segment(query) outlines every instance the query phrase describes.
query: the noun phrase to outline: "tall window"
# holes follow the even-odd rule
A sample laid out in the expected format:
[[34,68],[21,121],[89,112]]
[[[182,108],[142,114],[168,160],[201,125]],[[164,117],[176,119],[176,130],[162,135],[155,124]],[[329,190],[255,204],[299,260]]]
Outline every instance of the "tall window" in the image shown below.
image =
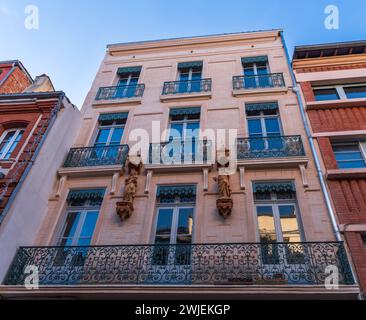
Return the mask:
[[119,79],[118,83],[118,87],[116,95],[119,97],[131,97],[135,96],[136,88],[136,86],[138,83],[139,78],[141,70],[141,67],[129,67],[125,68],[120,68],[118,71]]
[[[265,183],[259,182],[254,184],[254,190],[255,208],[257,216],[258,226],[259,240],[262,245],[262,259],[264,263],[279,263],[280,256],[285,253],[279,252],[279,247],[275,245],[271,245],[271,243],[282,242],[288,243],[301,242],[301,234],[299,225],[295,190],[292,182],[271,182]],[[299,252],[286,252],[288,257]]]
[[257,56],[259,57],[254,57],[242,58],[242,62],[244,79],[244,87],[246,88],[267,87],[271,84],[268,76],[269,72],[269,68],[268,59],[266,56]]
[[128,115],[128,113],[117,113],[115,114],[104,114],[100,115],[99,119],[98,132],[95,141],[94,146],[116,146],[120,145]]
[[280,118],[277,103],[266,103],[262,104],[258,103],[259,104],[250,104],[246,105],[246,114],[248,127],[249,137],[253,139],[251,139],[250,144],[252,150],[275,149],[282,149],[282,140],[279,138],[275,138],[282,135]]
[[336,161],[337,161],[338,168],[342,169],[357,168],[366,168],[366,142],[362,141],[351,141],[349,142],[338,142],[332,143],[332,146]]
[[180,63],[178,65],[178,80],[180,81],[179,86],[179,92],[183,93],[188,92],[200,92],[201,90],[202,68],[203,66],[201,61],[196,61],[198,62],[194,62]]
[[192,238],[195,205],[196,195],[195,197],[196,187],[193,185],[177,185],[175,186],[159,186],[157,193],[157,200],[158,204],[157,211],[157,216],[154,240],[155,244],[160,245],[155,247],[153,260],[153,264],[158,265],[186,265],[190,263],[190,257]]
[[199,135],[198,129],[200,128],[200,107],[196,108],[187,108],[171,109],[170,113],[169,126],[169,142],[174,140],[177,144],[177,150],[182,151],[178,153],[173,149],[169,149],[169,157],[172,157],[174,152],[176,152],[175,154],[178,158],[173,161],[177,162],[184,161],[194,161],[197,150],[199,147],[198,141]]
[[341,99],[347,99],[366,98],[366,84],[345,84],[343,85],[339,85],[319,86],[313,87],[314,96],[316,101],[336,100]]
[[63,246],[86,246],[90,245],[93,235],[104,193],[104,189],[94,189],[92,190],[71,190],[68,196],[68,205],[66,219],[58,241],[58,245]]
[[12,153],[15,149],[24,133],[24,128],[12,128],[14,129],[9,129],[4,131],[0,138],[0,159],[8,159],[10,158]]

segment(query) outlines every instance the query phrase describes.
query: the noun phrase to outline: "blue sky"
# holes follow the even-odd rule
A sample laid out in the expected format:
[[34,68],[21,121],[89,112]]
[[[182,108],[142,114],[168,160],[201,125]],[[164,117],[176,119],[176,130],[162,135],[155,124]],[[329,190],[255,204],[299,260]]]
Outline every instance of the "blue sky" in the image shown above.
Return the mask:
[[[235,32],[280,28],[284,29],[287,43],[291,54],[294,45],[366,39],[366,0],[309,0],[305,1],[287,0],[191,0],[178,1],[172,0],[45,0],[0,0],[0,60],[18,59],[22,61],[33,77],[44,72],[50,75],[57,90],[64,90],[71,101],[80,108],[93,80],[105,52],[106,45],[112,43],[220,33]],[[39,30],[27,30],[23,24],[26,16],[24,12],[26,5],[35,4],[39,9]],[[324,10],[327,5],[336,5],[339,9],[339,30],[327,30],[324,26],[325,15]]]

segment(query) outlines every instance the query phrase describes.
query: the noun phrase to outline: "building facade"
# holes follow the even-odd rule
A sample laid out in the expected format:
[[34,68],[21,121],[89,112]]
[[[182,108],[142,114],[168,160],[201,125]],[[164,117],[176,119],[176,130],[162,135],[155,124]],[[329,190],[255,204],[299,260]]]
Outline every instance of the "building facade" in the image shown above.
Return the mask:
[[45,75],[38,76],[24,87],[22,80],[11,80],[11,86],[7,81],[21,71],[18,65],[22,64],[17,61],[12,72],[8,71],[8,79],[4,83],[5,87],[0,87],[8,92],[11,88],[20,91],[0,94],[0,250],[1,254],[0,265],[0,278],[4,277],[19,246],[30,245],[34,244],[39,227],[47,210],[48,200],[48,191],[53,185],[57,168],[61,165],[62,159],[70,147],[81,117],[78,109],[72,105],[63,92],[55,91],[49,78]]
[[[3,282],[1,296],[10,298],[21,294],[31,297],[124,298],[218,297],[263,298],[273,297],[356,298],[359,290],[352,277],[343,244],[336,241],[316,172],[300,113],[280,30],[151,41],[108,45],[106,54],[82,108],[82,123],[73,145],[63,163],[58,169],[53,188],[49,189],[48,208],[32,246],[19,248]],[[24,268],[29,265],[37,266],[40,288],[32,291],[24,289]],[[338,290],[328,290],[324,285],[328,265],[338,266],[340,283]]]
[[19,60],[13,60],[9,61],[0,61],[0,94],[12,93],[16,93],[21,92],[33,83],[33,79],[25,68]]
[[366,179],[366,167],[366,41],[352,42],[296,47],[293,60],[293,66],[297,80],[301,87],[307,115],[311,126],[312,134],[322,165],[323,172],[338,220],[339,228],[348,244],[361,286],[364,292],[366,288]]

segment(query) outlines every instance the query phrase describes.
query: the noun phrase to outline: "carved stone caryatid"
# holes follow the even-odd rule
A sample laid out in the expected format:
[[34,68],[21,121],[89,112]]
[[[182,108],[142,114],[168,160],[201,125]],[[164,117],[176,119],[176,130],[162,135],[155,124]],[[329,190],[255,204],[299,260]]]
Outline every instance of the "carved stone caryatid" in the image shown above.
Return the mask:
[[128,169],[129,175],[125,181],[125,186],[123,194],[123,200],[116,203],[116,210],[118,215],[120,216],[121,220],[125,220],[131,216],[134,210],[133,202],[137,191],[138,176],[140,173],[142,166],[141,158],[138,156],[134,157],[129,157],[126,165]]
[[229,175],[225,175],[219,174],[218,177],[213,179],[218,183],[219,195],[219,197],[216,202],[216,205],[219,212],[221,216],[225,219],[229,216],[230,216],[232,211],[233,205],[233,201],[231,198],[231,191],[230,184]]

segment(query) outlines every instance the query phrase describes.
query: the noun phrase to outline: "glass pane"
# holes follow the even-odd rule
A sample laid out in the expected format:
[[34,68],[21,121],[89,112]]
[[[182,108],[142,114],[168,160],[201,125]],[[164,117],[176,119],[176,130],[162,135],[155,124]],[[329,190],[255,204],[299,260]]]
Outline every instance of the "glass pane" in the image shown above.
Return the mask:
[[81,213],[79,212],[69,212],[66,219],[65,228],[64,232],[62,236],[63,239],[68,238],[66,242],[68,243],[66,244],[61,244],[64,245],[71,245],[72,239],[75,235],[75,232],[77,228],[80,218]]
[[111,139],[111,141],[109,142],[113,143],[117,143],[119,144],[122,138],[124,130],[124,128],[114,128]]
[[200,123],[198,122],[194,122],[192,123],[187,123],[185,134],[185,137],[194,137],[198,138],[199,134]]
[[366,86],[358,86],[356,87],[345,87],[344,90],[348,99],[361,98],[366,98]]
[[170,128],[169,136],[169,140],[176,139],[180,139],[180,141],[183,137],[183,124],[181,123],[171,123]]
[[23,134],[24,130],[21,130],[17,136],[16,137],[14,141],[11,146],[7,152],[6,156],[5,157],[6,159],[10,158],[10,157],[12,153],[15,149]]
[[339,152],[335,153],[335,156],[336,160],[362,160],[362,156],[360,151],[355,151],[357,152]]
[[[179,210],[179,214],[177,230],[177,234],[179,234],[192,235],[193,223],[193,208],[182,208],[180,209]],[[177,242],[178,240],[179,236],[178,238],[177,236]]]
[[87,212],[83,227],[82,228],[81,232],[80,237],[87,237],[91,238],[93,234],[94,230],[98,217],[98,211],[90,211],[92,212]]
[[271,206],[257,206],[258,226],[259,230],[260,240],[262,242],[272,242],[277,241],[274,218],[273,215],[273,211]]
[[256,134],[262,134],[262,132],[261,121],[258,119],[251,119],[247,121],[249,122],[248,123],[249,135]]
[[105,145],[108,139],[109,134],[111,129],[109,128],[107,129],[99,129],[98,136],[97,134],[96,142],[97,144],[101,144]]
[[91,239],[91,237],[86,237],[84,238],[79,238],[77,244],[79,246],[89,246],[91,242],[92,237]]
[[297,220],[296,215],[295,206],[293,205],[281,205],[277,208],[279,208],[279,212],[282,232],[284,242],[301,242],[300,234]]
[[15,131],[11,131],[10,133],[9,131],[1,142],[0,147],[0,157],[2,154],[8,146],[9,142],[13,137],[15,133]]
[[316,89],[313,91],[315,96],[316,101],[332,100],[336,100],[340,98],[339,97],[335,88],[334,89],[330,88],[332,89]]
[[173,210],[172,208],[166,208],[162,209],[159,209],[158,216],[157,226],[156,231],[156,235],[168,235],[170,239],[170,237],[172,224]]
[[359,151],[359,147],[357,143],[352,143],[354,144],[349,144],[333,145],[332,147],[334,152],[354,151]]
[[280,134],[280,130],[279,119],[277,118],[267,118],[269,119],[265,119],[265,123],[267,134],[276,133]]
[[342,161],[337,161],[338,167],[341,169],[358,168],[362,168],[366,167],[365,161],[348,161],[340,162]]

